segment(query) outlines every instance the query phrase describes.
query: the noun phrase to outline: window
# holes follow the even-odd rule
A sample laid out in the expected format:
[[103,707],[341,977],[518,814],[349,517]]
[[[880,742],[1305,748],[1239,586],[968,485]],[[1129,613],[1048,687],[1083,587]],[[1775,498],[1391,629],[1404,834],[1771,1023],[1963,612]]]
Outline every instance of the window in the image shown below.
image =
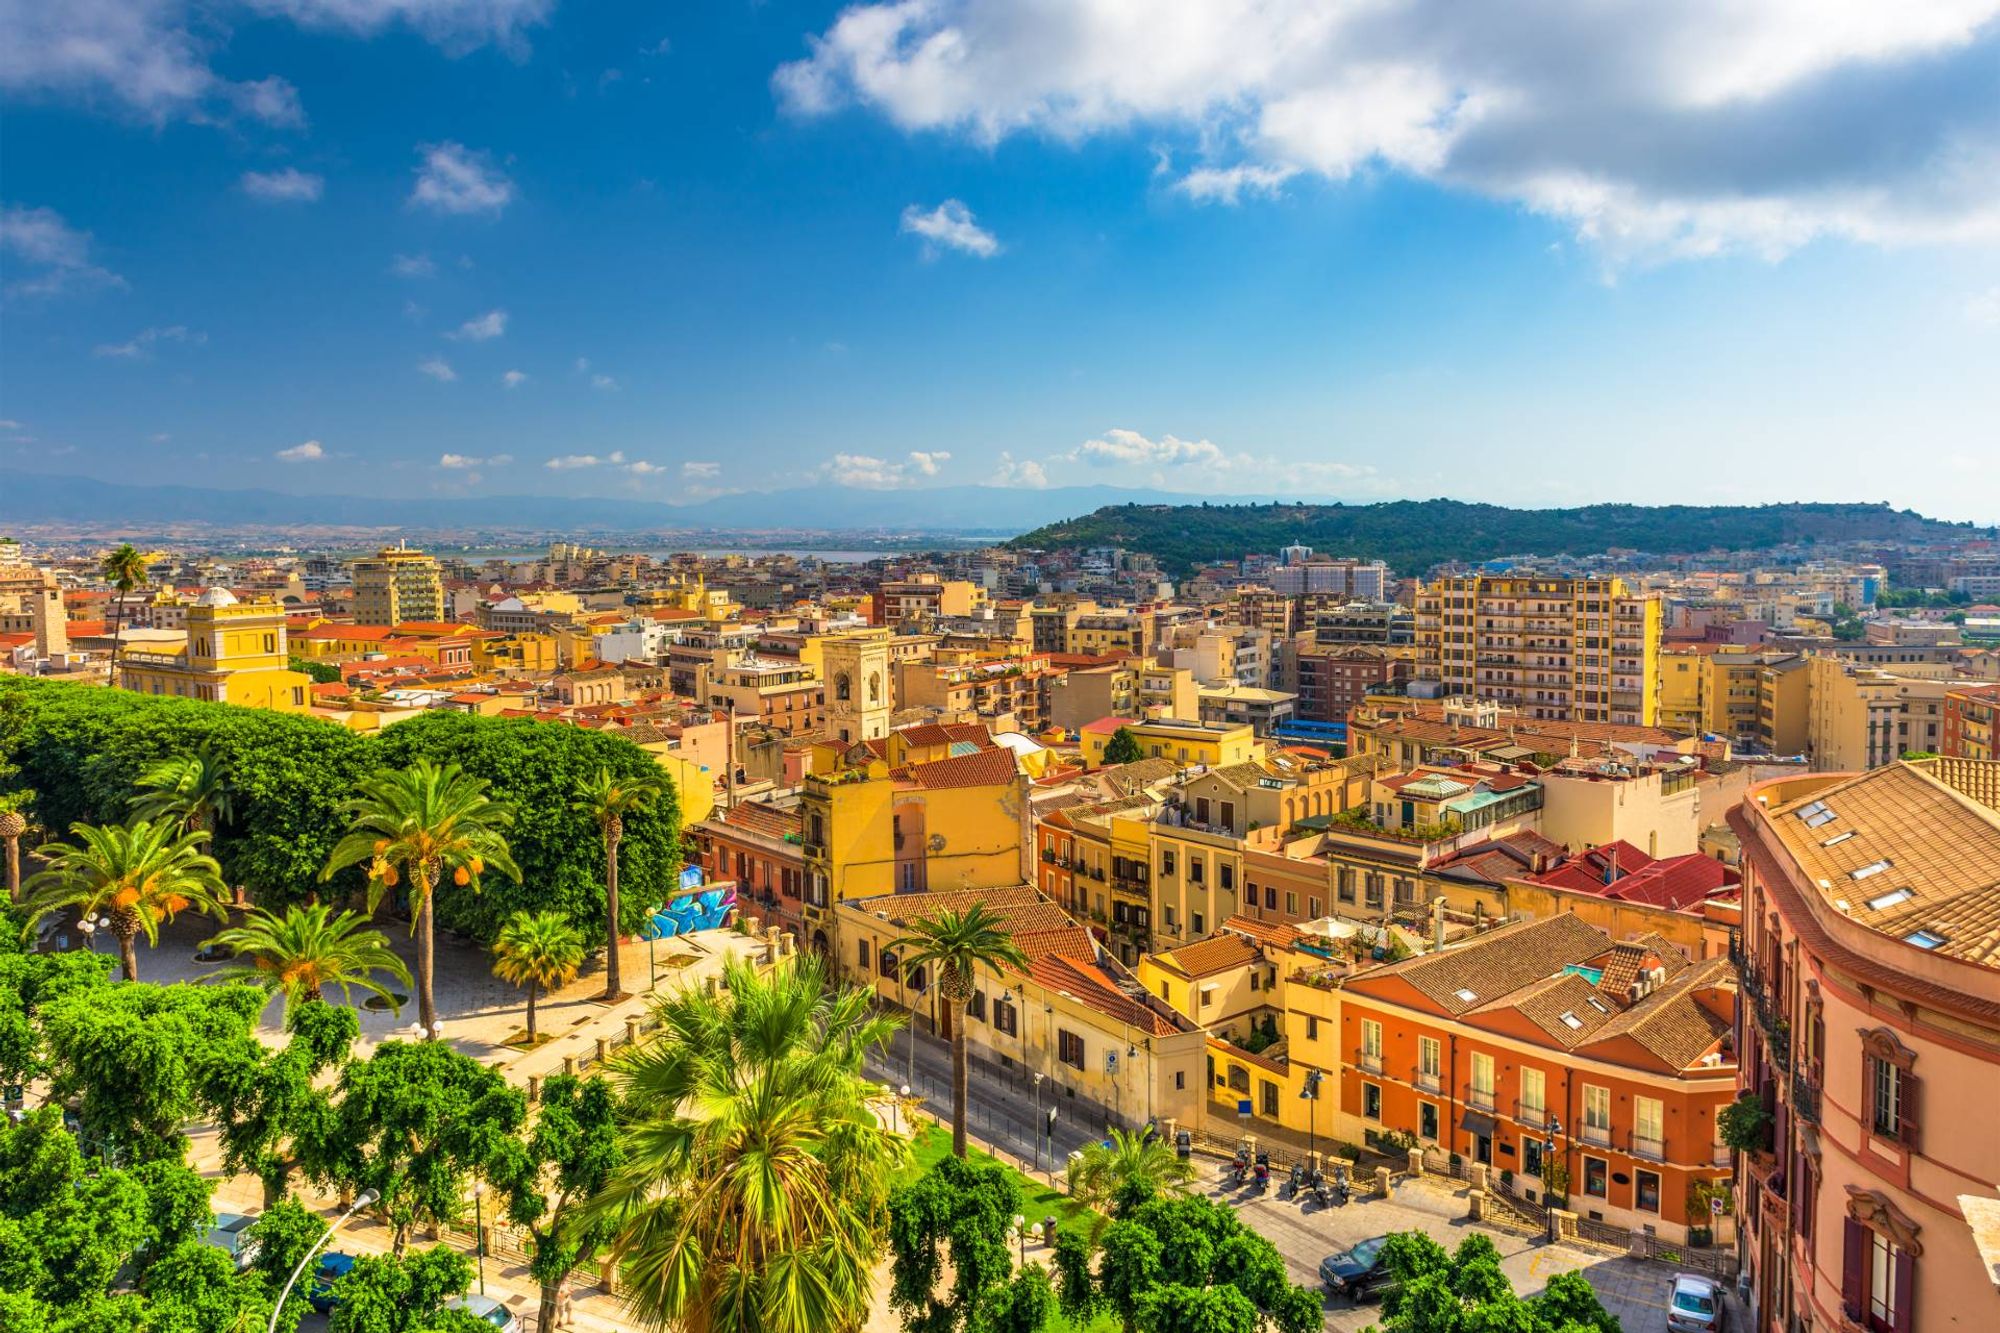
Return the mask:
[[1308,1015],[1306,1019],[1306,1039],[1311,1040],[1317,1040],[1319,1035],[1319,1020],[1317,1016]]
[[1085,1055],[1083,1038],[1078,1034],[1058,1029],[1058,1057],[1061,1062],[1080,1071],[1084,1068]]
[[1382,1053],[1382,1026],[1379,1022],[1371,1020],[1363,1020],[1361,1024],[1361,1060],[1364,1067],[1380,1070]]
[[1493,1106],[1495,1082],[1495,1065],[1493,1057],[1489,1054],[1474,1051],[1471,1055],[1471,1102],[1476,1108],[1489,1109]]
[[864,972],[870,967],[870,942],[866,939],[857,940],[858,958],[858,965]]
[[1363,1084],[1363,1115],[1365,1119],[1381,1121],[1381,1088],[1374,1084]]
[[1205,933],[1204,924],[1204,917],[1202,913],[1196,912],[1191,914],[1191,923],[1192,931],[1195,935],[1199,936]]
[[1220,805],[1220,823],[1226,828],[1233,832],[1235,825],[1235,807],[1233,802],[1223,801]]
[[1871,1076],[1872,1094],[1870,1099],[1872,1131],[1879,1136],[1895,1138],[1899,1123],[1900,1073],[1892,1063],[1871,1058],[1868,1062]]
[[1584,1110],[1584,1138],[1602,1143],[1609,1141],[1611,1125],[1610,1090],[1605,1087],[1585,1085],[1583,1090]]
[[[1267,910],[1276,910],[1277,904],[1277,892],[1274,886],[1267,885],[1264,889],[1264,903]],[[1294,895],[1288,894],[1288,900]]]
[[1383,891],[1380,877],[1372,872],[1367,875],[1365,883],[1364,898],[1365,905],[1372,908],[1381,908],[1383,899]]
[[1635,1172],[1634,1208],[1638,1211],[1658,1214],[1660,1210],[1660,1177],[1657,1173],[1641,1169]]
[[1262,1103],[1262,1114],[1275,1120],[1279,1115],[1279,1090],[1276,1084],[1269,1081],[1261,1081],[1260,1088]]
[[1523,1175],[1538,1177],[1542,1176],[1542,1160],[1543,1148],[1540,1140],[1531,1135],[1523,1135],[1520,1142]]
[[1206,877],[1205,873],[1206,865],[1205,858],[1191,856],[1187,866],[1187,880],[1193,884],[1204,884]]
[[1584,1190],[1586,1195],[1602,1198],[1607,1197],[1608,1168],[1605,1159],[1585,1157]]
[[[1221,863],[1218,867],[1218,878],[1219,888],[1225,891],[1232,891],[1234,887],[1234,866],[1229,863]],[[1254,893],[1251,901],[1254,903]]]
[[1016,1035],[1018,1030],[1018,1012],[1015,1005],[1003,999],[995,1002],[993,1009],[993,1025],[997,1031],[1010,1035]]
[[1863,1034],[1865,1126],[1874,1137],[1892,1140],[1913,1151],[1917,1147],[1918,1111],[1918,1080],[1912,1071],[1916,1055],[1903,1046],[1889,1029],[1881,1028]]
[[1645,1097],[1634,1097],[1634,1127],[1633,1150],[1638,1155],[1660,1159],[1664,1159],[1664,1133],[1663,1106],[1661,1100]]
[[1438,1138],[1439,1126],[1438,1106],[1434,1103],[1424,1102],[1419,1105],[1419,1129],[1420,1137],[1429,1141],[1434,1141]]
[[1355,900],[1354,891],[1354,871],[1348,867],[1341,867],[1338,872],[1337,897],[1340,902],[1352,904]]
[[1185,1071],[1176,1071],[1174,1077],[1176,1090],[1185,1090]]
[[1539,1123],[1546,1117],[1546,1081],[1544,1071],[1524,1067],[1520,1073],[1520,1107],[1523,1117]]
[[1162,850],[1160,854],[1160,874],[1170,876],[1175,873],[1175,853],[1170,850]]

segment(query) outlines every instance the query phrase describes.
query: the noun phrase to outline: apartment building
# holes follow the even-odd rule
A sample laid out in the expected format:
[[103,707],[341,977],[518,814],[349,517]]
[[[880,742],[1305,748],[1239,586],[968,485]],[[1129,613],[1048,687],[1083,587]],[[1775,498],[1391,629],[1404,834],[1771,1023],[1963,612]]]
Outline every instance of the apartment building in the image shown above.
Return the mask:
[[374,557],[358,560],[352,566],[354,622],[359,625],[392,626],[408,621],[439,622],[446,618],[441,574],[436,560],[426,553],[399,543],[397,547],[380,549]]
[[786,736],[819,735],[825,724],[826,687],[813,668],[788,659],[769,659],[746,654],[709,673],[703,704]]
[[1696,964],[1656,935],[1619,941],[1571,915],[1505,926],[1450,948],[1352,974],[1340,990],[1337,1062],[1326,1067],[1337,1083],[1340,1137],[1363,1142],[1391,1129],[1410,1132],[1424,1145],[1486,1167],[1514,1196],[1534,1205],[1552,1193],[1583,1218],[1620,1227],[1649,1228],[1666,1239],[1684,1241],[1690,1225],[1708,1225],[1689,1186],[1728,1179],[1728,1151],[1720,1144],[1717,1115],[1734,1097],[1735,972],[1726,958]]
[[1947,689],[1943,702],[1939,753],[1948,757],[1984,760],[2000,759],[2000,751],[1995,748],[2000,732],[1996,732],[1996,718],[2000,718],[2000,684],[1962,684]]
[[187,605],[187,638],[179,645],[152,644],[122,648],[118,660],[118,683],[137,692],[225,702],[284,712],[305,712],[309,706],[311,677],[289,668],[286,612],[280,603],[265,601],[241,602],[226,589],[214,586]]
[[1434,693],[1497,700],[1533,718],[1651,726],[1656,716],[1662,602],[1656,594],[1632,594],[1622,579],[1472,575],[1443,578],[1422,587],[1416,606],[1417,663],[1413,681]]
[[1378,601],[1386,595],[1390,579],[1388,568],[1382,561],[1363,562],[1358,560],[1310,556],[1298,562],[1286,564],[1270,571],[1269,584],[1274,591],[1292,596],[1325,595],[1360,601]]
[[1815,655],[1808,658],[1808,716],[1806,749],[1816,767],[1830,771],[1855,770],[1884,765],[1907,753],[1937,753],[1942,743],[1945,699],[1954,684],[1944,669],[1907,667],[1901,672],[1858,665],[1838,658]]
[[[1991,1132],[1995,1089],[2000,1089],[2000,968],[1993,927],[2000,910],[2000,762],[1943,758],[1883,765],[1860,775],[1805,775],[1762,784],[1729,817],[1743,847],[1745,908],[1739,948],[1743,991],[1740,1088],[1770,1115],[1768,1138],[1740,1161],[1735,1186],[1758,1330],[1867,1330],[1891,1333],[1991,1326],[2000,1316],[1991,1275],[1994,1183],[2000,1180],[2000,1136]],[[1985,1216],[1985,1244],[1973,1226]]]
[[1132,720],[1112,717],[1100,719],[1084,727],[1080,733],[1083,760],[1090,768],[1102,767],[1104,749],[1118,729],[1128,730],[1137,741],[1144,757],[1166,758],[1184,766],[1216,766],[1246,761],[1260,751],[1260,744],[1249,725],[1209,726],[1193,720],[1161,717],[1148,720]]
[[1320,723],[1343,723],[1370,693],[1393,688],[1410,678],[1413,665],[1407,649],[1399,653],[1374,645],[1312,642],[1298,649],[1295,661],[1297,692],[1294,715],[1301,721]]

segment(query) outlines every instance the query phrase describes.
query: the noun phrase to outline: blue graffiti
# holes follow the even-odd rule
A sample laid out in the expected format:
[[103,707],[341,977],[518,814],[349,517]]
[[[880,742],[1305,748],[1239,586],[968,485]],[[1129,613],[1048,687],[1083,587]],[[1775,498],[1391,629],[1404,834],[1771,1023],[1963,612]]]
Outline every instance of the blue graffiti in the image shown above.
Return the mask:
[[737,894],[732,884],[675,897],[640,929],[640,938],[654,940],[718,929],[726,925],[737,907]]

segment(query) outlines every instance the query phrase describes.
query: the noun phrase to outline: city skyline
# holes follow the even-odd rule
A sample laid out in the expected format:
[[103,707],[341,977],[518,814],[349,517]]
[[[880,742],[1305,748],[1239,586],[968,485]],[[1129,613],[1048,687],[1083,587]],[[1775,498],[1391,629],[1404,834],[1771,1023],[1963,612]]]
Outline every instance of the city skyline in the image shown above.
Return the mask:
[[0,466],[115,480],[382,496],[564,494],[683,502],[762,489],[1114,485],[1202,495],[1282,493],[1360,501],[1441,495],[1511,504],[1884,500],[1954,520],[2000,516],[2000,200],[1992,3],[1843,24],[1777,9],[1730,23],[1692,12],[1615,32],[1560,15],[1498,35],[1413,4],[1365,20],[1315,7],[1198,8],[1139,30],[1095,6],[775,5],[668,14],[533,1],[402,5],[295,0],[202,11],[175,4],[6,8],[4,230]]

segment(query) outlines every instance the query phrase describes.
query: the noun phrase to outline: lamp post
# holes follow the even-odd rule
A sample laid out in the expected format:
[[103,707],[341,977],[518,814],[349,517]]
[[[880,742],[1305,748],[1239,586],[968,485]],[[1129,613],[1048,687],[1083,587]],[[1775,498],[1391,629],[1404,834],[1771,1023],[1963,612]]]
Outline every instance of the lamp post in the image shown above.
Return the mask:
[[[1037,1125],[1041,1118],[1041,1106],[1040,1091],[1044,1078],[1044,1074],[1038,1071],[1031,1074],[1035,1092],[1036,1119]],[[1040,1138],[1031,1126],[1031,1137],[1035,1138],[1034,1149],[1034,1164],[1037,1170],[1041,1168],[1041,1149]]]
[[1309,1146],[1309,1161],[1316,1158],[1316,1104],[1323,1071],[1315,1068],[1307,1071],[1300,1094],[1301,1098],[1308,1101]]
[[1543,1177],[1547,1242],[1553,1244],[1555,1240],[1555,1225],[1553,1215],[1553,1191],[1548,1187],[1549,1163],[1558,1151],[1557,1136],[1562,1128],[1559,1118],[1550,1116],[1548,1132],[1544,1142],[1544,1154]]
[[94,943],[95,933],[107,923],[107,918],[97,913],[91,913],[82,917],[79,921],[79,928],[85,935],[87,951],[95,953]]
[[472,1189],[475,1202],[475,1245],[478,1270],[479,1291],[483,1297],[486,1293],[484,1270],[485,1240],[483,1221],[483,1196],[486,1190],[485,1181],[474,1181]]
[[649,909],[649,931],[647,939],[649,950],[649,961],[650,989],[657,991],[657,967],[656,948],[659,931],[656,918],[663,912],[663,904],[656,904]]
[[1028,1224],[1027,1219],[1022,1215],[1016,1214],[1013,1219],[1013,1227],[1017,1234],[1020,1250],[1020,1258],[1023,1265],[1025,1264],[1025,1247]]
[[266,1333],[276,1333],[280,1316],[290,1292],[304,1268],[319,1250],[325,1246],[339,1229],[359,1211],[379,1201],[379,1192],[371,1188],[363,1191],[348,1210],[329,1228],[295,1265],[276,1303]]

